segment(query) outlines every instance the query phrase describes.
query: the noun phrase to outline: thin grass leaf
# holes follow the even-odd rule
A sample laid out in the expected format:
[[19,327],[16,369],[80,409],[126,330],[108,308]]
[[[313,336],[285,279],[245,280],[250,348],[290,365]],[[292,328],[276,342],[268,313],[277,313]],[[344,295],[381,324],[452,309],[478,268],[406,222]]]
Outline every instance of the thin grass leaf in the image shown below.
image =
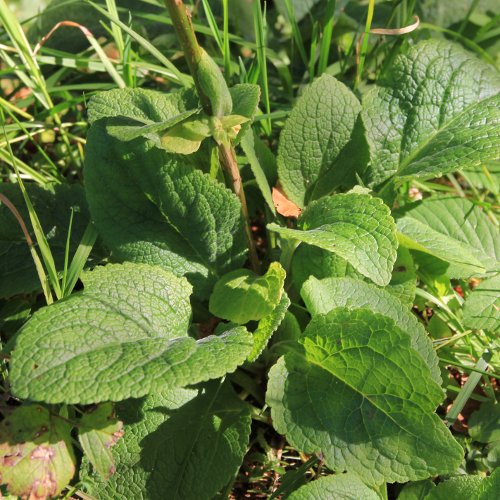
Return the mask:
[[364,33],[362,37],[361,47],[357,72],[354,86],[355,90],[359,85],[362,75],[367,52],[368,48],[369,35],[373,18],[375,5],[375,0],[369,0],[367,16]]
[[300,30],[296,18],[293,4],[291,0],[285,0],[285,4],[289,21],[291,25],[292,31],[292,36],[304,65],[308,66],[308,62],[304,44]]
[[492,357],[492,353],[488,350],[486,350],[476,364],[473,371],[469,376],[466,382],[460,391],[453,404],[446,416],[448,428],[452,426],[460,413],[469,399],[476,386],[481,379],[482,375],[492,376],[492,374],[487,373],[488,364]]
[[206,18],[211,31],[211,33],[217,44],[222,55],[224,55],[224,44],[214,16],[208,0],[202,0],[202,3]]
[[223,50],[224,66],[224,70],[226,81],[229,81],[231,74],[231,56],[229,42],[229,13],[228,0],[223,0],[223,13],[224,19],[223,30],[224,28],[223,37]]
[[[119,26],[113,23],[111,25],[111,30],[115,44],[123,62],[123,58],[125,47],[125,42],[124,44],[123,34]],[[106,0],[106,6],[109,14],[115,18],[119,18],[115,0]]]
[[65,248],[64,263],[62,282],[61,287],[63,291],[63,297],[64,295],[64,291],[66,287],[67,277],[69,258],[70,245],[71,241],[72,226],[73,222],[74,212],[73,208],[71,208],[70,220],[69,222],[68,231]]
[[82,272],[97,238],[98,234],[92,223],[89,223],[82,237],[82,239],[74,255],[66,275],[66,279],[63,290],[63,296],[66,297],[71,294]]
[[104,9],[103,9],[98,5],[90,1],[86,2],[91,5],[99,12],[121,28],[125,32],[130,35],[133,39],[168,69],[170,70],[171,74],[169,74],[171,80],[181,84],[184,86],[190,86],[192,82],[192,78],[180,72],[172,62],[147,40],[125,24],[118,18],[113,16]]
[[[257,46],[257,58],[259,71],[261,82],[262,95],[267,115],[271,114],[270,105],[270,100],[267,69],[266,50],[266,40],[265,11],[263,15],[259,0],[254,0],[253,7],[254,5],[254,27]],[[269,117],[262,124],[266,134],[270,136],[272,127],[271,118]]]
[[25,223],[17,209],[10,201],[7,197],[0,193],[0,202],[4,204],[11,212],[18,222],[22,230],[31,254],[41,285],[47,304],[53,304],[53,299],[48,281],[48,279],[41,261],[36,250]]
[[328,0],[328,2],[325,16],[326,20],[323,31],[323,35],[321,41],[320,55],[319,58],[317,76],[321,76],[327,68],[332,38],[333,29],[334,23],[334,15],[336,4],[336,0]]
[[[61,299],[61,289],[53,256],[46,238],[42,227],[35,210],[32,204],[14,160],[14,156],[9,142],[7,140],[7,147],[18,181],[30,218],[33,229],[48,276],[50,284],[57,298]],[[5,123],[5,116],[2,110],[0,108],[0,116],[2,124]],[[6,139],[6,134],[4,130],[4,135]]]
[[115,82],[119,88],[124,88],[126,87],[125,83],[115,68],[115,67],[93,35],[85,26],[71,21],[61,21],[56,24],[42,39],[36,46],[33,52],[33,56],[37,54],[43,45],[52,35],[56,31],[62,26],[79,28],[78,29],[83,33],[101,61],[109,75]]

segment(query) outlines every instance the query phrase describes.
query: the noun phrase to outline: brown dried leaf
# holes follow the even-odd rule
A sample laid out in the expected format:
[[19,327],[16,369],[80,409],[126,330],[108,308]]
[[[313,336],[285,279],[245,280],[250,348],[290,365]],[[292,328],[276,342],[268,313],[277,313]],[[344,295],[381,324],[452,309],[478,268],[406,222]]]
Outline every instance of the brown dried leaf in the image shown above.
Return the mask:
[[281,215],[285,217],[289,217],[298,218],[301,213],[302,209],[294,203],[288,199],[279,186],[272,188],[272,196],[273,202],[277,212]]

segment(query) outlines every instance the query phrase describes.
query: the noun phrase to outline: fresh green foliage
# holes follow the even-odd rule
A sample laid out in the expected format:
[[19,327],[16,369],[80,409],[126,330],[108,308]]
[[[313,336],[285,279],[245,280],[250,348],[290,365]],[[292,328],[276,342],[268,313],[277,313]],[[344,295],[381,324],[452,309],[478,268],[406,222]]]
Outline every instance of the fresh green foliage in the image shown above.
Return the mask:
[[359,280],[348,278],[330,278],[319,280],[312,277],[304,284],[301,294],[311,315],[325,314],[338,307],[353,309],[367,308],[392,319],[399,328],[409,336],[412,347],[426,362],[436,383],[442,384],[440,371],[438,364],[438,359],[424,328],[403,304],[388,291],[378,288],[373,285]]
[[372,489],[365,484],[354,474],[346,473],[348,474],[334,475],[320,478],[298,489],[288,497],[291,500],[308,500],[312,499],[325,500],[329,500],[333,498],[351,499],[362,498],[368,500],[379,500],[380,496]]
[[[245,360],[252,347],[251,335],[243,328],[234,328],[219,337],[209,337],[198,342],[188,336],[191,287],[186,280],[160,268],[142,264],[122,264],[97,268],[82,277],[85,287],[83,292],[37,312],[19,334],[11,362],[11,381],[14,394],[19,397],[51,403],[76,403],[87,404],[110,400],[117,401],[131,397],[138,397],[165,387],[180,387],[218,377],[232,371]],[[39,342],[39,331],[44,331],[44,342]],[[64,355],[54,355],[62,344]]]
[[498,109],[500,105],[500,78],[497,72],[487,64],[478,60],[462,49],[443,41],[425,41],[411,48],[407,54],[398,56],[388,76],[378,83],[378,87],[367,94],[363,101],[363,117],[371,152],[371,165],[367,174],[368,181],[375,186],[395,175],[400,180],[414,178],[432,178],[463,168],[476,165],[489,159],[494,160],[500,156],[500,122],[498,118]]
[[[250,414],[244,403],[238,399],[227,383],[220,384],[216,382],[205,386],[199,390],[179,389],[152,394],[142,401],[129,401],[118,405],[118,414],[125,422],[127,431],[114,450],[118,470],[107,482],[95,474],[91,474],[87,463],[85,478],[91,482],[90,492],[98,498],[114,498],[128,496],[163,499],[166,491],[175,498],[210,498],[234,476],[244,456],[248,443],[251,421]],[[147,456],[140,452],[144,448],[148,450]]]
[[[347,499],[496,499],[500,486],[499,376],[500,285],[499,188],[500,126],[499,29],[495,2],[307,0],[188,2],[165,0],[165,7],[149,0],[53,0],[30,20],[18,20],[16,2],[0,2],[0,344],[1,348],[0,494],[28,498],[170,499],[201,500],[234,498]],[[387,28],[396,36],[379,36]]]
[[[298,101],[285,125],[281,134],[278,155],[278,174],[284,191],[293,202],[302,207],[311,199],[315,199],[315,192],[326,194],[342,183],[345,172],[356,168],[356,161],[360,160],[354,156],[352,150],[345,152],[354,131],[354,127],[361,108],[359,101],[347,87],[329,75],[324,75],[312,84]],[[348,173],[353,177],[353,172]]]
[[368,195],[351,193],[326,197],[310,204],[299,220],[299,229],[284,228],[272,223],[268,228],[287,238],[294,239],[333,252],[344,259],[363,275],[380,285],[387,285],[391,278],[391,273],[396,257],[397,243],[395,231],[395,225],[388,208],[379,198],[374,198]]
[[500,239],[498,235],[498,229],[488,219],[483,210],[468,200],[463,198],[433,196],[421,202],[409,205],[403,210],[397,212],[397,227],[400,234],[402,243],[412,249],[427,253],[447,262],[446,268],[446,274],[451,277],[465,277],[476,276],[500,271]]
[[483,281],[478,287],[474,289],[468,297],[464,305],[464,323],[466,327],[477,329],[487,329],[497,333],[500,329],[500,274],[492,278]]
[[279,263],[272,263],[265,276],[259,276],[247,270],[237,270],[224,275],[216,284],[211,295],[209,304],[210,312],[216,316],[240,324],[245,324],[251,321],[257,321],[270,314],[281,300],[285,276],[285,272]]
[[337,471],[347,470],[358,474],[366,484],[375,486],[383,482],[402,482],[424,478],[437,474],[453,472],[462,460],[462,449],[447,430],[442,421],[433,412],[442,399],[442,390],[432,378],[430,370],[420,355],[412,348],[409,336],[390,318],[363,308],[352,311],[346,308],[336,308],[327,314],[313,317],[299,341],[301,349],[283,356],[271,370],[266,402],[271,406],[274,426],[296,447],[306,453],[321,453],[327,465]]

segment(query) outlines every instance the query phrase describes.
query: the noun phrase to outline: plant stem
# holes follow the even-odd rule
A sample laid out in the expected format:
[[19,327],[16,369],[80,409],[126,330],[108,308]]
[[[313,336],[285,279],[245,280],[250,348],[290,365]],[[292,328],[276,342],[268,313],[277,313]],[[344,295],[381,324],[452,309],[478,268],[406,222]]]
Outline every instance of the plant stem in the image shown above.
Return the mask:
[[[212,112],[209,96],[206,95],[200,83],[198,76],[198,68],[202,54],[202,50],[198,43],[194,29],[191,21],[191,17],[186,8],[182,0],[164,0],[175,29],[182,48],[200,100],[205,113],[211,116]],[[252,269],[257,273],[260,267],[255,245],[250,228],[249,215],[244,191],[235,153],[233,148],[220,144],[218,147],[220,161],[231,181],[233,191],[237,196],[240,202],[245,224],[245,229],[249,251],[249,259]]]

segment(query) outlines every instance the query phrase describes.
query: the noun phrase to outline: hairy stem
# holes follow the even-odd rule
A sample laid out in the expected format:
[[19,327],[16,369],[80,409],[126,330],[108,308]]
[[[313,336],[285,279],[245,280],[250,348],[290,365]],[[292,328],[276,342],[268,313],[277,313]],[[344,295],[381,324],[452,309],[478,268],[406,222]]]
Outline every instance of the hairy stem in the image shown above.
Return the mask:
[[[165,0],[165,4],[167,8],[180,43],[182,48],[201,103],[206,114],[212,115],[211,102],[209,98],[205,93],[200,83],[198,75],[198,68],[202,54],[202,50],[198,43],[193,27],[190,16],[182,0]],[[237,163],[236,156],[233,148],[222,144],[218,146],[219,152],[219,157],[221,164],[231,181],[233,191],[238,197],[240,201],[243,215],[245,220],[245,229],[249,251],[249,258],[251,266],[254,271],[258,272],[260,266],[254,242],[251,231],[248,210],[240,173]]]

